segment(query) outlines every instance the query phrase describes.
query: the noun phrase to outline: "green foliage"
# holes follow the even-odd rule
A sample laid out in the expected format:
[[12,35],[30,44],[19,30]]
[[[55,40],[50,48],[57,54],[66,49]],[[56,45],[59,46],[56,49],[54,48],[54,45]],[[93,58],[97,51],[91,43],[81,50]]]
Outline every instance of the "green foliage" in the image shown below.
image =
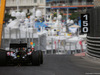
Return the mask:
[[66,20],[66,15],[63,15],[63,20]]
[[60,14],[63,18],[63,13],[61,13]]
[[14,20],[15,18],[16,17],[12,17],[9,13],[5,13],[5,15],[4,20],[8,21],[10,19]]
[[17,18],[16,17],[12,17],[11,15],[11,19],[13,20]]
[[55,12],[53,16],[56,17],[57,17],[57,12]]
[[76,13],[72,13],[72,16],[71,14],[70,19],[72,19],[73,20],[78,18],[79,16],[80,18],[81,13],[79,12],[74,12]]
[[62,15],[62,20],[65,20],[66,19],[66,15],[63,14],[65,13],[60,13],[61,17]]
[[8,14],[10,13],[5,13],[5,18],[3,19],[8,20],[11,18],[11,15]]

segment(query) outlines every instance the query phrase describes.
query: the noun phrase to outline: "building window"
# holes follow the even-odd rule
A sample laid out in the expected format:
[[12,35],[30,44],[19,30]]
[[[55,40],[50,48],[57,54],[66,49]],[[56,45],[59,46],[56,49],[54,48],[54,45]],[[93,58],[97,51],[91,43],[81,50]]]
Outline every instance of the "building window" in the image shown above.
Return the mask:
[[37,3],[37,0],[34,0],[34,3]]
[[43,3],[43,0],[40,0],[40,3]]

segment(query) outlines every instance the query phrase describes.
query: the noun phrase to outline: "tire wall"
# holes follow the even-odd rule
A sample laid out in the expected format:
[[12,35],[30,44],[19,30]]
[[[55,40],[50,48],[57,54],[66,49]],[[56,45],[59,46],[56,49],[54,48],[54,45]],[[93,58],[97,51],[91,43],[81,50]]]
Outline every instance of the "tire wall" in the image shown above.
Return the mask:
[[100,58],[100,7],[96,7],[96,8],[91,9],[86,12],[90,14],[90,30],[88,34],[87,35],[87,53],[92,56],[95,57],[96,57]]

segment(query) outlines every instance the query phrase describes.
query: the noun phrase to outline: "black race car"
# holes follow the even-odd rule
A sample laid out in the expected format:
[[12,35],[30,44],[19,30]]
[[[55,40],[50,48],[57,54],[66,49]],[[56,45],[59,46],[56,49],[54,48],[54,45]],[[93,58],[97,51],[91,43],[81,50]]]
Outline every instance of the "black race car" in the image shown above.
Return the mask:
[[21,64],[32,63],[32,65],[35,65],[40,66],[38,65],[43,64],[43,54],[41,50],[34,50],[34,48],[27,48],[27,43],[22,43],[18,44],[12,43],[14,44],[10,44],[10,50],[8,51],[1,49],[0,50],[0,66],[3,66],[7,64]]

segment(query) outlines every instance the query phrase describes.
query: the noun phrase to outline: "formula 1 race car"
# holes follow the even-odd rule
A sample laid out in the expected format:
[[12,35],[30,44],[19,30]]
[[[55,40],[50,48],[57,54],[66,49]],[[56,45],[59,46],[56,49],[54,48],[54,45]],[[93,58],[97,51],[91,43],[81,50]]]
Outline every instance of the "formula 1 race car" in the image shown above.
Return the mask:
[[18,44],[15,43],[11,44],[10,45],[10,50],[8,51],[0,49],[0,66],[3,66],[7,64],[21,64],[32,63],[32,65],[39,66],[41,64],[43,64],[43,54],[41,50],[35,50],[32,48],[27,48],[27,43],[22,43]]

